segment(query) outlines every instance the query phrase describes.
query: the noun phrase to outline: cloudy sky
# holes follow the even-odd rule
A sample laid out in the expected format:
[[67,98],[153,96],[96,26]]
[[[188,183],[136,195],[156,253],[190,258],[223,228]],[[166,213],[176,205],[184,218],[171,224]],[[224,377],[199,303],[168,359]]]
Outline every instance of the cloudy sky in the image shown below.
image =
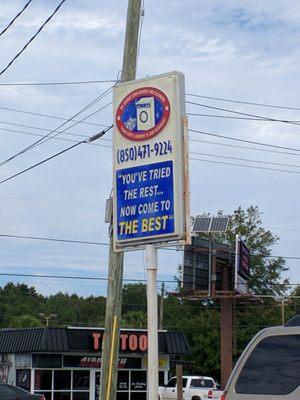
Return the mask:
[[[300,4],[294,1],[266,0],[262,2],[229,0],[223,1],[171,1],[145,0],[138,64],[138,78],[176,70],[184,72],[186,80],[186,100],[200,105],[186,104],[189,115],[189,125],[191,129],[244,140],[266,143],[280,147],[266,147],[193,132],[190,133],[190,151],[194,153],[190,162],[192,215],[208,212],[214,214],[219,210],[230,213],[239,206],[257,205],[262,212],[264,226],[280,237],[280,243],[273,249],[276,255],[300,257],[297,237],[300,231],[299,218],[300,128],[298,124],[261,120],[208,107],[214,107],[286,121],[300,121],[299,76],[300,54]],[[77,121],[86,117],[85,124],[63,123],[112,86],[121,70],[127,2],[123,0],[67,0],[56,15],[19,58],[0,77],[0,180],[4,179],[69,146],[86,136],[94,134],[112,122],[111,93],[77,116]],[[104,242],[103,246],[51,242],[0,237],[0,273],[24,274],[67,275],[93,277],[107,277],[107,226],[104,222],[104,206],[112,186],[111,133],[95,145],[82,145],[29,172],[0,185],[0,234],[55,238],[97,242]],[[0,38],[1,70],[8,64],[57,6],[58,0],[33,0],[23,14]],[[25,282],[44,294],[54,293],[60,290],[83,295],[106,293],[106,281],[42,279],[1,275],[0,286],[8,281]],[[181,259],[181,253],[159,251],[159,278],[171,282]],[[126,254],[124,275],[128,279],[145,279],[145,267],[142,252]],[[0,32],[25,4],[25,0],[1,0]],[[9,162],[1,163],[52,130],[66,130],[65,132]],[[101,79],[106,82],[96,84],[36,86],[3,85],[7,83],[92,81]],[[289,260],[287,275],[294,284],[300,282],[300,260]],[[202,96],[285,107],[266,107],[190,96]]]

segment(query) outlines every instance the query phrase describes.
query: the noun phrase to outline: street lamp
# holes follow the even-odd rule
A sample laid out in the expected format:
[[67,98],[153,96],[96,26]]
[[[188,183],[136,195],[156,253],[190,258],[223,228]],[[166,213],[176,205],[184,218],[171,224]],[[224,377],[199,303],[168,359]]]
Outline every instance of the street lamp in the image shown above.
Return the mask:
[[56,318],[57,316],[57,314],[51,314],[47,315],[43,313],[39,313],[39,316],[45,320],[46,322],[46,327],[49,327],[49,320],[53,318]]

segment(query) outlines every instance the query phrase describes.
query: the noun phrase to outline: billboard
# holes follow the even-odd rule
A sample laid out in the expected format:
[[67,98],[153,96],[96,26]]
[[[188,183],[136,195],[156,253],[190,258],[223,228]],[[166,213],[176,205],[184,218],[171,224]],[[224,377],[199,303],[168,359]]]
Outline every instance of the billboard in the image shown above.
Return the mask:
[[246,245],[238,235],[236,235],[236,246],[235,269],[235,290],[241,294],[248,294],[248,281],[250,278],[250,251]]
[[113,204],[114,226],[114,246],[117,251],[128,247],[144,245],[148,243],[179,242],[187,242],[189,238],[189,196],[188,173],[188,152],[184,90],[184,76],[177,71],[145,79],[121,83],[114,87],[114,122],[113,145],[113,179],[114,189]]
[[230,268],[230,287],[234,288],[234,249],[226,244],[211,241],[194,236],[193,235],[191,245],[186,245],[184,248],[183,262],[182,267],[181,280],[182,284],[181,285],[183,290],[188,292],[191,291],[207,291],[208,293],[210,282],[210,254],[213,249],[216,253],[216,290],[221,290],[222,286],[222,269],[225,265]]

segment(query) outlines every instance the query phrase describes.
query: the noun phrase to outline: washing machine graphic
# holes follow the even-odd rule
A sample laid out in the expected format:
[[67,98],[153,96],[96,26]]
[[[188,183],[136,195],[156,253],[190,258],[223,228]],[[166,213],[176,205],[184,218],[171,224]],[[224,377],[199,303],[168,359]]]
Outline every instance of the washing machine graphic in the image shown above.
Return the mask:
[[143,97],[136,101],[137,121],[137,130],[140,131],[145,131],[151,129],[155,126],[155,101],[154,97]]

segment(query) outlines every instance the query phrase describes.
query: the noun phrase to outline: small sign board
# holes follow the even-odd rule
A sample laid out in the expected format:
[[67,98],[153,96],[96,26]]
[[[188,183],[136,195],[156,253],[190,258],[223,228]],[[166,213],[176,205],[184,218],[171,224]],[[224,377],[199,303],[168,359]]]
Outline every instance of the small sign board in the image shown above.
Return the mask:
[[184,75],[178,72],[173,72],[167,74],[119,84],[114,87],[113,175],[114,189],[113,205],[114,225],[114,246],[116,250],[122,250],[135,246],[142,246],[149,243],[180,242],[186,243],[189,239],[189,203],[187,130],[185,124]]
[[235,267],[235,290],[241,294],[248,294],[248,282],[250,278],[250,252],[247,246],[237,234],[236,237],[236,244]]

